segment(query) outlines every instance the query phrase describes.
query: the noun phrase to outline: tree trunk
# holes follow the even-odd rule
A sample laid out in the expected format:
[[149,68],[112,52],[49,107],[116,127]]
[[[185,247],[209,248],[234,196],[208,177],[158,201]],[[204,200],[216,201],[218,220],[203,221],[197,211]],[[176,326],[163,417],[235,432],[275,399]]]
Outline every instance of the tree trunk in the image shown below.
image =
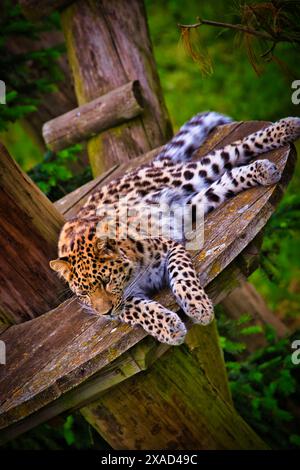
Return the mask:
[[62,289],[62,284],[54,273],[49,269],[49,259],[57,257],[57,247],[58,235],[63,222],[63,218],[47,198],[26,175],[9,155],[5,148],[0,143],[0,203],[1,219],[0,242],[1,261],[0,284],[0,319],[4,323],[19,323],[39,315],[47,311],[60,303],[59,295]]
[[171,349],[147,371],[141,373],[131,378],[111,389],[96,402],[81,410],[82,414],[86,418],[114,449],[158,449],[173,450],[252,449],[265,449],[266,445],[242,419],[233,408],[216,390],[203,369],[199,365],[197,359],[191,355],[185,347]]
[[104,132],[100,135],[90,139],[87,145],[89,157],[94,176],[98,175],[117,163],[127,161],[155,147],[163,144],[171,134],[171,126],[165,106],[150,42],[144,7],[140,0],[133,0],[129,3],[118,0],[88,0],[84,2],[76,2],[65,9],[62,13],[62,23],[66,41],[69,61],[73,74],[76,93],[79,105],[89,102],[133,80],[140,80],[145,106],[144,114],[130,122]]

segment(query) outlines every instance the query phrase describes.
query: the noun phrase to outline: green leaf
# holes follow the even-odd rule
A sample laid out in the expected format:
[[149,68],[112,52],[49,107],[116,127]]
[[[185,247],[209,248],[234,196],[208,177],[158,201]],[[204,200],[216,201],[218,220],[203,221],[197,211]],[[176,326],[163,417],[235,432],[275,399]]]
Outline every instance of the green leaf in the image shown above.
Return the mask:
[[296,388],[296,381],[292,376],[290,370],[281,370],[279,379],[277,381],[277,387],[279,392],[284,396],[288,396],[295,392]]
[[72,445],[75,441],[75,435],[72,428],[73,427],[74,419],[72,415],[69,415],[66,420],[64,424],[63,430],[64,432],[64,437],[68,445]]
[[245,327],[240,330],[240,334],[245,335],[249,335],[258,334],[263,332],[263,328],[259,325],[255,325],[251,326]]
[[274,411],[274,413],[275,417],[279,419],[281,421],[285,422],[289,422],[293,420],[293,417],[291,413],[285,410],[278,408],[277,407]]
[[263,375],[260,371],[256,370],[251,370],[248,376],[249,380],[249,381],[256,382],[258,383],[262,381],[263,377]]
[[296,434],[292,434],[289,438],[290,443],[296,445],[298,447],[300,447],[300,435]]

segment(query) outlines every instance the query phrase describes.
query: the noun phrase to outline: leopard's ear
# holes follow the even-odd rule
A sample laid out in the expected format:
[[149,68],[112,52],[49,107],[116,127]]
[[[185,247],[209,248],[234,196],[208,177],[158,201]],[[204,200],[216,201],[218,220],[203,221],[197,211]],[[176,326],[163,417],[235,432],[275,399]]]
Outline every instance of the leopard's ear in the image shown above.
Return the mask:
[[108,253],[106,254],[113,253],[117,253],[118,249],[117,244],[115,239],[106,237],[102,237],[104,238],[97,238],[94,245],[94,251],[97,256],[101,253]]
[[56,271],[59,275],[60,276],[64,277],[67,281],[68,280],[70,275],[71,269],[71,267],[68,261],[67,262],[67,258],[57,258],[59,259],[51,260],[49,263],[50,266],[52,270]]

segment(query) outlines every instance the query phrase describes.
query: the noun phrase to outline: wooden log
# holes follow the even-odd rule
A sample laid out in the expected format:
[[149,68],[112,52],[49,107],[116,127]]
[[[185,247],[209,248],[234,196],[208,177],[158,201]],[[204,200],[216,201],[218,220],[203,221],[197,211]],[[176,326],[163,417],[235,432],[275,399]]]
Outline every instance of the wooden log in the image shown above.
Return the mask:
[[115,449],[151,449],[178,450],[253,449],[267,449],[266,445],[227,402],[218,394],[205,375],[199,368],[199,364],[188,352],[184,347],[170,349],[150,370],[129,379],[120,386],[114,388],[105,394],[94,404],[81,410],[84,417],[105,439]]
[[48,147],[53,151],[57,151],[65,148],[94,136],[99,133],[112,127],[117,126],[141,114],[143,107],[143,101],[139,82],[136,80],[120,87],[104,95],[97,98],[86,104],[76,108],[44,124],[43,129],[43,137]]
[[143,114],[130,122],[104,132],[88,141],[87,147],[93,173],[96,177],[115,164],[128,161],[164,143],[172,134],[170,122],[164,101],[156,68],[147,26],[146,16],[143,4],[140,0],[131,0],[129,10],[128,3],[117,0],[88,0],[75,2],[63,11],[61,16],[63,29],[65,36],[69,61],[73,74],[76,93],[79,105],[85,104],[102,95],[133,80],[139,79],[145,101],[145,108]]
[[[213,444],[207,443],[202,447],[206,433],[202,434],[191,444],[178,431],[183,428],[192,434],[193,424],[191,418],[189,428],[186,421],[181,418],[182,414],[190,412],[189,417],[194,416],[199,417],[181,392],[182,388],[179,370],[177,383],[176,374],[166,382],[169,389],[167,394],[162,395],[158,385],[164,372],[157,371],[156,380],[158,387],[153,386],[153,395],[151,395],[152,379],[137,382],[134,378],[109,392],[105,398],[95,402],[84,409],[84,416],[95,428],[113,447],[130,449],[132,445],[136,448],[167,448],[171,439],[168,428],[173,421],[173,431],[175,448],[188,449],[197,442],[196,448],[222,448],[222,444],[218,447],[215,432]],[[285,148],[273,151],[266,156],[275,162],[281,168],[285,167],[281,181],[276,189],[259,187],[239,194],[237,197],[226,203],[226,211],[223,206],[213,212],[212,217],[207,217],[205,225],[204,246],[200,253],[195,253],[194,262],[203,286],[221,274],[225,274],[224,268],[236,258],[242,247],[245,248],[263,228],[272,213],[282,194],[282,189],[287,183],[293,171],[296,153],[292,150],[288,159],[289,145]],[[221,130],[223,138],[218,138],[218,131],[214,134],[197,154],[196,159],[208,151],[239,139],[263,127],[264,123],[252,122],[241,125],[233,125]],[[156,435],[150,428],[155,429],[155,420],[148,419],[152,413],[157,418],[158,414],[165,417],[164,423],[159,427]],[[248,444],[226,443],[227,448],[252,448],[248,440]],[[220,282],[215,284],[217,292],[208,292],[213,299],[218,293]],[[214,367],[210,357],[208,369],[212,378]],[[179,403],[183,403],[180,418],[176,412],[176,407]],[[134,401],[139,397],[146,397],[140,407]],[[122,395],[124,412],[120,410],[120,394]],[[115,423],[120,432],[113,427],[109,429],[109,423]],[[164,300],[168,306],[171,302],[166,294]],[[138,431],[139,439],[134,431],[134,421]],[[131,413],[131,405],[135,408],[135,412]],[[231,288],[235,286],[230,278]],[[188,379],[182,375],[182,382]],[[251,199],[256,192],[256,200]],[[219,422],[219,430],[224,425]],[[136,439],[133,444],[133,435]],[[227,131],[232,128],[232,132]],[[172,364],[167,365],[172,368]],[[125,411],[130,409],[129,413]]]
[[56,10],[61,9],[65,7],[75,0],[19,0],[23,14],[30,20],[35,21],[47,16]]
[[[0,380],[1,399],[0,416],[0,426],[6,435],[6,428],[10,425],[10,435],[23,431],[38,423],[39,419],[45,420],[73,406],[81,406],[83,401],[97,398],[96,374],[134,347],[144,341],[145,332],[139,328],[134,329],[100,317],[87,315],[76,303],[69,301],[56,309],[26,324],[13,326],[2,333],[0,339],[6,342],[8,363]],[[202,251],[193,255],[202,282],[214,303],[218,302],[256,267],[253,258],[257,260],[258,251],[252,242],[272,212],[292,174],[295,157],[295,152],[288,147],[265,155],[278,165],[283,172],[282,181],[274,187],[259,187],[240,194],[206,218],[205,243]],[[198,365],[198,370],[204,374],[218,394],[227,402],[226,380],[221,359],[217,356],[218,348],[213,333],[205,328],[196,326],[198,330],[196,339],[187,337],[187,343]],[[261,122],[224,126],[211,135],[207,143],[199,153],[198,158],[205,152],[241,137],[262,127]],[[94,186],[72,194],[62,201],[61,208],[68,217],[72,215],[73,208],[87,197]],[[134,355],[140,369],[146,368],[157,355],[149,343],[143,354]],[[178,307],[169,291],[164,291],[156,298],[169,309],[177,311]],[[106,182],[118,175],[119,168],[107,175]],[[113,374],[113,384],[120,383],[122,374]],[[99,182],[99,187],[105,183],[102,177]],[[103,380],[99,374],[99,389]],[[127,167],[132,167],[135,161],[131,161]],[[126,395],[122,396],[126,408]],[[76,389],[83,387],[77,396]],[[129,367],[133,372],[139,368]],[[146,337],[147,342],[155,341]],[[94,414],[93,423],[98,418]],[[98,409],[94,403],[92,409]],[[112,406],[111,415],[115,414]]]
[[49,268],[49,259],[57,255],[57,246],[58,234],[63,223],[64,219],[51,203],[9,155],[5,148],[0,143],[0,206],[1,218],[0,241],[1,264],[0,279],[0,319],[6,323],[19,323],[39,315],[59,304],[59,298],[63,286],[57,277],[53,276]]
[[[107,390],[148,368],[171,347],[158,343],[141,329],[134,330],[127,326],[95,316],[87,316],[76,301],[69,300],[51,312],[29,322],[14,326],[0,336],[7,346],[8,363],[2,375],[0,369],[0,444],[64,412],[80,408],[97,399]],[[188,349],[198,364],[198,370],[203,372],[214,389],[227,403],[231,404],[223,358],[216,336],[216,322],[206,328],[194,324],[189,331],[186,342]],[[208,293],[215,303],[227,295],[228,290],[233,283],[237,283],[241,276],[248,276],[256,266],[257,253],[247,247],[239,257],[230,264],[207,288]],[[156,298],[174,310],[179,309],[172,297],[165,292]]]

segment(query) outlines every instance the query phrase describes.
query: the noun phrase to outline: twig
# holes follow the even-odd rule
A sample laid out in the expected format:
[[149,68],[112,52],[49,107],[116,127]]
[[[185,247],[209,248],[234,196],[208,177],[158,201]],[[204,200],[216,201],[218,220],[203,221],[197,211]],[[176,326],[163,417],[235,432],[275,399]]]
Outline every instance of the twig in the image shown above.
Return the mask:
[[262,54],[261,53],[261,58],[264,58],[270,55],[271,53],[272,55],[276,46],[276,42],[274,42],[270,48]]
[[183,29],[188,29],[197,28],[202,25],[208,25],[218,27],[222,27],[237,30],[245,33],[254,35],[258,37],[260,37],[269,41],[274,41],[275,38],[271,35],[267,33],[260,31],[255,30],[251,28],[244,27],[243,25],[220,22],[208,20],[203,20],[197,17],[198,21],[198,22],[194,24],[187,25],[181,24],[179,22],[178,27],[179,27]]

